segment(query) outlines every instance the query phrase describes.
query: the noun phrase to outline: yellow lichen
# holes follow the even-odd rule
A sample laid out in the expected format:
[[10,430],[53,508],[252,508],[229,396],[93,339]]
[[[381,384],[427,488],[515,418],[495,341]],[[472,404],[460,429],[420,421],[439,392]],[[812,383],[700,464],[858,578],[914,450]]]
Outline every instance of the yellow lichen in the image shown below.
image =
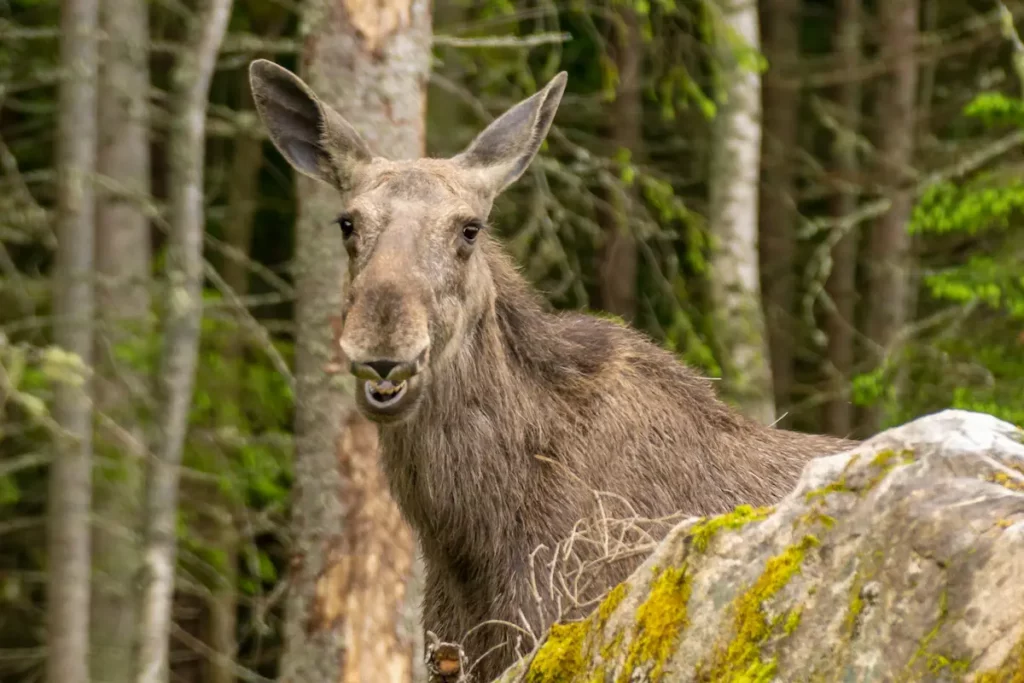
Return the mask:
[[970,660],[965,658],[952,658],[945,654],[930,651],[931,644],[939,635],[949,617],[948,592],[944,589],[939,596],[938,613],[935,625],[921,640],[917,649],[904,668],[903,675],[899,680],[917,680],[920,673],[915,671],[914,666],[916,662],[923,659],[927,671],[934,674],[940,673],[948,669],[950,673],[963,674],[969,669]]
[[792,611],[787,615],[784,627],[784,632],[787,636],[793,634],[799,626],[802,614],[802,607],[798,607]]
[[871,462],[870,465],[880,470],[871,478],[867,484],[861,491],[862,495],[874,488],[891,470],[900,465],[910,464],[914,462],[914,454],[912,450],[905,449],[898,452],[891,450],[884,450],[879,452]]
[[818,498],[832,493],[843,492],[853,492],[847,485],[845,475],[838,480],[820,488],[810,491],[805,494],[805,501],[810,502]]
[[952,659],[940,654],[929,654],[927,660],[927,668],[930,674],[939,674],[947,670],[951,673],[957,675],[963,675],[969,670],[970,664],[970,659]]
[[997,472],[988,480],[998,484],[1012,491],[1024,491],[1024,482],[1019,481],[1017,477],[1014,477],[1004,472]]
[[1006,659],[998,669],[980,672],[974,677],[974,683],[1024,683],[1024,638],[1023,636],[1011,651]]
[[788,626],[791,615],[782,615],[770,620],[764,613],[764,604],[786,586],[795,574],[799,572],[808,550],[820,544],[818,538],[808,534],[801,541],[768,560],[762,574],[746,592],[736,598],[731,606],[734,622],[734,636],[727,646],[716,647],[709,665],[698,665],[698,678],[709,683],[723,683],[727,681],[752,683],[772,680],[777,667],[777,658],[763,659],[761,647],[782,621]]
[[705,552],[719,531],[723,529],[738,529],[752,522],[764,520],[774,509],[770,507],[753,508],[749,505],[740,505],[729,513],[713,517],[704,521],[698,522],[690,531],[693,547],[699,552]]
[[620,682],[630,680],[632,672],[640,667],[650,667],[648,680],[655,683],[662,677],[665,663],[674,650],[681,634],[688,624],[687,611],[691,588],[690,577],[686,567],[665,569],[653,582],[649,593],[643,604],[637,609],[634,634],[619,678]]
[[844,621],[849,637],[853,637],[857,634],[859,618],[864,606],[864,602],[861,596],[862,583],[856,575],[854,581],[851,587],[851,596],[846,617]]
[[583,621],[564,624],[553,624],[546,640],[534,657],[524,679],[529,683],[541,683],[568,682],[578,680],[584,669],[584,645],[592,622],[588,619]]
[[624,582],[619,584],[609,592],[599,605],[597,612],[600,626],[603,626],[628,593],[628,585]]
[[810,526],[816,524],[820,524],[827,530],[832,528],[836,522],[835,518],[821,511],[820,505],[814,505],[810,510],[793,522],[794,529],[799,524]]
[[623,633],[620,631],[609,641],[601,648],[600,655],[603,660],[608,661],[612,659],[620,648],[623,641]]

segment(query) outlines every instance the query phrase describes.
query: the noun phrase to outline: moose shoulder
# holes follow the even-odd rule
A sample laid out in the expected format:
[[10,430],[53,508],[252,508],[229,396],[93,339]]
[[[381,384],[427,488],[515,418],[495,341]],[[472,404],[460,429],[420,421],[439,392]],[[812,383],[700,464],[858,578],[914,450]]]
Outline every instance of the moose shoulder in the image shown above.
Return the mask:
[[[490,234],[486,224],[495,197],[524,173],[548,132],[567,82],[564,72],[493,122],[461,154],[449,159],[388,160],[374,154],[353,127],[323,102],[294,73],[259,59],[249,69],[256,107],[277,148],[297,170],[338,190],[338,227],[351,261],[338,342],[341,356],[357,379],[357,408],[380,426],[380,453],[393,495],[421,541],[428,573],[424,608],[425,626],[445,640],[463,642],[479,681],[490,680],[513,660],[515,633],[499,625],[477,626],[487,620],[521,623],[522,614],[535,630],[546,626],[548,617],[537,609],[529,559],[538,546],[552,547],[571,533],[576,522],[595,513],[596,491],[611,493],[643,517],[658,518],[680,511],[698,516],[726,511],[741,503],[769,505],[787,494],[808,458],[847,449],[851,442],[769,428],[744,418],[716,398],[710,383],[633,329],[594,317],[549,311]],[[626,576],[641,558],[602,568],[594,586],[609,587]]]

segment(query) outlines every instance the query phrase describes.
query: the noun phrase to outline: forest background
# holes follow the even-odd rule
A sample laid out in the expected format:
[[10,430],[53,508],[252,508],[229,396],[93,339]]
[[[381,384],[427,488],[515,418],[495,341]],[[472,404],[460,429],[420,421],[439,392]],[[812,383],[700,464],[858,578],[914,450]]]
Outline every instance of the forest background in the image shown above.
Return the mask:
[[268,58],[300,73],[383,154],[452,155],[503,110],[567,69],[568,88],[550,136],[528,173],[495,205],[494,228],[551,305],[622,317],[718,382],[720,393],[754,418],[786,427],[860,437],[946,406],[978,410],[1024,425],[1024,100],[1024,47],[1013,28],[1024,3],[989,0],[435,0],[62,0],[0,1],[0,678],[3,682],[354,680],[370,669],[420,681],[422,637],[415,625],[419,570],[413,543],[375,467],[375,429],[352,412],[347,379],[323,371],[345,263],[329,193],[295,178],[255,117],[246,72],[252,58]]

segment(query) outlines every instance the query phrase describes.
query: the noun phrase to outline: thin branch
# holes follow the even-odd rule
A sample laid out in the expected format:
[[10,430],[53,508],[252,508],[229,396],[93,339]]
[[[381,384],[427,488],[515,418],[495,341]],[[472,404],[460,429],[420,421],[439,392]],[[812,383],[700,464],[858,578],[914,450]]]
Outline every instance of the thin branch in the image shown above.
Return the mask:
[[168,259],[169,301],[161,374],[161,391],[164,404],[160,435],[163,439],[156,458],[151,460],[146,499],[146,583],[142,608],[138,683],[164,683],[168,677],[168,649],[175,570],[179,470],[187,430],[198,359],[202,307],[204,211],[203,186],[205,123],[210,83],[231,10],[233,0],[207,0],[191,25],[195,43],[179,53],[172,79],[174,113],[169,137],[170,239]]

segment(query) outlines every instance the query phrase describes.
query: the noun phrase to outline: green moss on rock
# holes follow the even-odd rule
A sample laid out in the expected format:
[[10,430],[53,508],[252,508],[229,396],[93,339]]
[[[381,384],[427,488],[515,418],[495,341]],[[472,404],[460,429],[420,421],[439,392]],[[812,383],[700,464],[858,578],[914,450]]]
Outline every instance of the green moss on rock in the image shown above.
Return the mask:
[[1024,683],[1024,635],[1014,647],[999,669],[980,672],[974,677],[974,683]]
[[798,607],[793,610],[787,615],[784,627],[784,633],[788,636],[793,634],[797,629],[801,621],[803,607]]
[[665,663],[675,649],[682,633],[688,624],[687,610],[691,589],[690,577],[685,565],[679,568],[668,568],[657,576],[646,599],[637,610],[634,633],[622,671],[619,677],[620,682],[629,681],[634,670],[649,667],[648,681],[655,683],[662,678]]
[[845,475],[838,480],[820,488],[810,491],[805,494],[805,499],[808,503],[818,498],[834,493],[844,492],[849,493],[853,491],[847,486]]
[[591,619],[565,624],[553,624],[547,638],[534,657],[524,679],[529,683],[544,683],[567,682],[578,680],[584,669],[584,647],[591,624]]
[[997,472],[988,480],[1012,491],[1024,491],[1024,482],[1019,481],[1014,477],[1004,472]]
[[870,463],[871,466],[878,469],[878,471],[861,491],[861,496],[874,488],[891,471],[898,466],[912,464],[915,460],[913,451],[909,449],[904,449],[898,452],[891,449],[880,451]]
[[602,601],[599,606],[597,611],[599,620],[599,624],[602,628],[608,619],[621,603],[628,593],[628,585],[623,581],[610,591]]
[[723,529],[736,530],[750,523],[763,520],[774,510],[770,507],[755,508],[749,505],[740,505],[730,513],[719,515],[697,523],[690,531],[693,547],[700,552],[705,552],[716,535]]
[[769,620],[763,611],[763,605],[787,585],[794,575],[800,571],[808,550],[820,544],[816,536],[806,535],[800,542],[789,547],[779,554],[769,559],[762,574],[748,590],[736,598],[731,607],[734,617],[734,637],[728,645],[717,647],[709,665],[698,665],[699,679],[708,683],[757,683],[771,681],[777,669],[777,660],[773,657],[766,660],[762,657],[762,646],[782,622],[789,626],[792,613]]

